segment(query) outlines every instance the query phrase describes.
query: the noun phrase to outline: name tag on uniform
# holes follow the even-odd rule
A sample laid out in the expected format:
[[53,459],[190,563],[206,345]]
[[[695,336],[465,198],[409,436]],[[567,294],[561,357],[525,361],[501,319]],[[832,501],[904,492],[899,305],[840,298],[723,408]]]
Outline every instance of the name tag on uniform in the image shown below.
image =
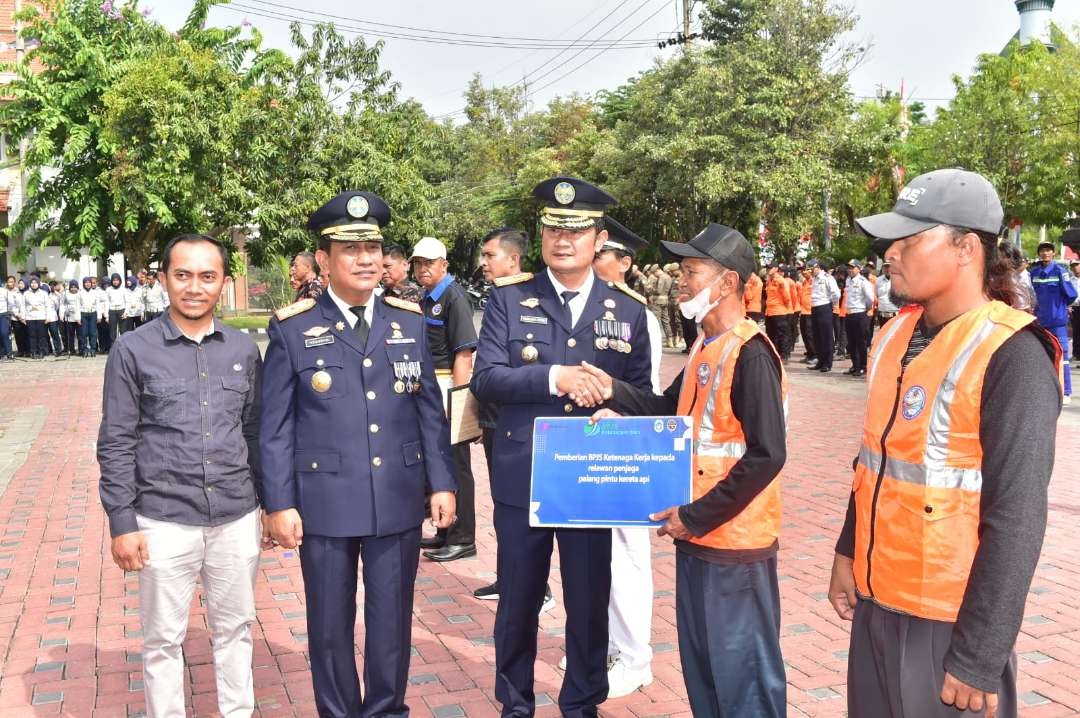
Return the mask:
[[547,325],[549,322],[548,318],[545,316],[519,315],[519,322],[530,324]]
[[408,337],[402,338],[391,338],[386,340],[386,344],[390,345],[407,344],[415,344],[417,339]]
[[319,337],[307,338],[304,342],[305,348],[310,348],[332,344],[336,341],[334,335],[325,335]]

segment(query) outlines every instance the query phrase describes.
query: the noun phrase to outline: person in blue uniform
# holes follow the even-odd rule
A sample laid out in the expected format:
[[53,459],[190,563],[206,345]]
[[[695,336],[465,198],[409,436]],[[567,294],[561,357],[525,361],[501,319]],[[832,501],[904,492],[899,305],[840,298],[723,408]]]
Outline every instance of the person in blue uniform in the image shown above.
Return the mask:
[[[279,310],[271,321],[263,374],[260,452],[264,473],[264,500],[271,536],[285,548],[299,547],[306,599],[310,660],[317,711],[322,718],[407,716],[405,696],[410,655],[412,607],[425,493],[431,491],[431,521],[443,529],[455,519],[455,487],[448,428],[428,346],[423,318],[418,305],[374,292],[382,273],[382,228],[390,221],[390,209],[376,194],[351,191],[337,195],[310,217],[308,227],[319,236],[316,258],[330,285],[317,300],[308,298]],[[364,693],[361,697],[354,652],[358,559],[363,564],[365,641]]]
[[500,280],[487,303],[470,387],[479,401],[498,404],[499,414],[494,440],[492,476],[500,596],[495,625],[496,697],[503,705],[503,715],[530,716],[535,712],[534,675],[538,622],[554,541],[558,539],[566,619],[567,669],[557,703],[564,717],[597,716],[597,706],[607,698],[608,600],[610,590],[611,532],[606,529],[530,528],[529,515],[533,419],[546,416],[590,416],[591,410],[576,408],[575,397],[600,397],[601,388],[582,365],[597,362],[608,372],[647,391],[650,387],[651,366],[645,307],[624,285],[600,280],[591,269],[594,257],[608,239],[603,212],[617,201],[602,189],[573,177],[556,177],[538,184],[532,194],[541,201],[542,257],[548,269],[535,276],[526,273]]

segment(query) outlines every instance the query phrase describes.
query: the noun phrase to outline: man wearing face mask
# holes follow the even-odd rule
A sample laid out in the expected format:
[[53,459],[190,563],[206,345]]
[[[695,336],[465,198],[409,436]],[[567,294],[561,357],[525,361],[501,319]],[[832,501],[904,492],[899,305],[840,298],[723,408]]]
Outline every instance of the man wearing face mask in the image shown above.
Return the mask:
[[608,407],[594,414],[594,420],[621,414],[642,416],[685,415],[694,419],[693,500],[685,505],[671,507],[649,517],[665,523],[657,533],[673,537],[676,547],[676,608],[681,664],[692,711],[695,716],[782,716],[786,714],[786,678],[779,640],[780,620],[777,557],[780,522],[780,471],[786,460],[786,379],[779,353],[756,323],[745,316],[744,285],[757,265],[752,247],[736,229],[713,223],[688,243],[662,242],[665,251],[681,259],[681,297],[680,311],[700,324],[699,338],[692,347],[687,366],[660,397],[612,377],[595,367],[586,368],[601,383]]

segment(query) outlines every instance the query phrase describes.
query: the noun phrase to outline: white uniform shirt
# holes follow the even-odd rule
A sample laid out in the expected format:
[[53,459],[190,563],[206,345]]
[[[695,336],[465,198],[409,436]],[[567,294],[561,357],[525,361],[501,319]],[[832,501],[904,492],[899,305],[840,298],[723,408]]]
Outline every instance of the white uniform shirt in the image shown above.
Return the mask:
[[146,312],[158,313],[163,312],[168,305],[168,299],[164,287],[159,283],[155,282],[154,286],[148,285],[144,287],[144,307]]
[[126,303],[125,314],[128,318],[138,318],[142,316],[144,307],[144,301],[143,297],[145,288],[141,285],[137,285],[135,289],[129,289],[125,288]]
[[100,319],[104,320],[108,317],[109,309],[109,300],[105,289],[99,286],[92,291],[97,292],[97,311]]
[[850,276],[846,284],[845,307],[847,314],[866,313],[872,306],[875,298],[874,289],[869,280],[857,273],[854,277]]
[[889,296],[891,289],[891,280],[883,275],[877,278],[876,290],[879,313],[894,314],[898,312],[898,308],[891,300]]
[[46,320],[48,311],[47,308],[49,301],[49,294],[39,288],[37,291],[29,290],[23,295],[23,319],[29,321]]
[[73,293],[66,289],[61,296],[61,315],[64,321],[72,323],[81,321],[80,311],[81,313],[80,298],[81,292],[77,291]]
[[109,311],[125,310],[127,306],[127,296],[128,290],[122,285],[119,287],[114,287],[110,285],[105,291]]
[[8,290],[6,286],[0,286],[0,315],[6,314],[13,315],[15,311],[16,303],[16,291]]
[[[590,266],[586,280],[577,290],[578,294],[566,303],[571,315],[571,330],[582,314],[596,277]],[[557,387],[556,375],[560,365],[554,365],[550,368],[548,380],[549,392],[552,396],[560,396]],[[555,291],[556,296],[562,301],[562,292],[568,289],[557,280],[550,269],[546,270],[550,281]]]
[[61,295],[55,292],[50,290],[47,299],[47,312],[46,321],[50,323],[59,321],[60,317],[60,311]]
[[78,305],[80,313],[98,313],[98,297],[97,290],[93,289],[80,289],[78,293]]
[[826,305],[836,305],[840,299],[841,293],[834,277],[828,273],[822,270],[817,275],[812,277],[811,294],[811,307]]

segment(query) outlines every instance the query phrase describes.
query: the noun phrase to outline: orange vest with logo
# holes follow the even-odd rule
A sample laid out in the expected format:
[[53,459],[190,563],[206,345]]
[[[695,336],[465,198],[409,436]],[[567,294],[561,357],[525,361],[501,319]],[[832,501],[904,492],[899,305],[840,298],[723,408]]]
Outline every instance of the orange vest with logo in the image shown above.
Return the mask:
[[790,301],[790,291],[786,279],[778,274],[774,274],[766,284],[766,305],[765,312],[766,316],[777,316],[790,314],[793,312]]
[[868,367],[868,395],[862,441],[853,486],[856,509],[854,572],[858,593],[889,609],[926,619],[955,622],[978,544],[983,451],[980,440],[981,388],[991,357],[1002,344],[1033,321],[1033,317],[995,300],[951,320],[905,369],[901,363],[922,312],[922,307],[906,306],[879,331],[871,349]]
[[756,313],[760,314],[762,311],[762,280],[755,274],[751,274],[745,283],[744,296],[744,300],[745,308],[748,313]]
[[812,290],[812,279],[805,279],[799,283],[800,291],[800,312],[807,315],[811,314],[812,306],[811,302]]
[[[745,343],[761,332],[756,322],[744,318],[728,332],[705,346],[701,336],[696,342],[685,370],[678,406],[678,415],[692,417],[694,430],[693,475],[693,499],[697,500],[726,478],[731,469],[746,452],[746,439],[731,406],[731,391],[737,359]],[[768,548],[778,540],[781,518],[780,485],[779,475],[737,516],[702,537],[692,538],[690,542],[716,549],[737,550]],[[787,413],[787,383],[781,360],[769,342],[780,371],[785,417]]]

